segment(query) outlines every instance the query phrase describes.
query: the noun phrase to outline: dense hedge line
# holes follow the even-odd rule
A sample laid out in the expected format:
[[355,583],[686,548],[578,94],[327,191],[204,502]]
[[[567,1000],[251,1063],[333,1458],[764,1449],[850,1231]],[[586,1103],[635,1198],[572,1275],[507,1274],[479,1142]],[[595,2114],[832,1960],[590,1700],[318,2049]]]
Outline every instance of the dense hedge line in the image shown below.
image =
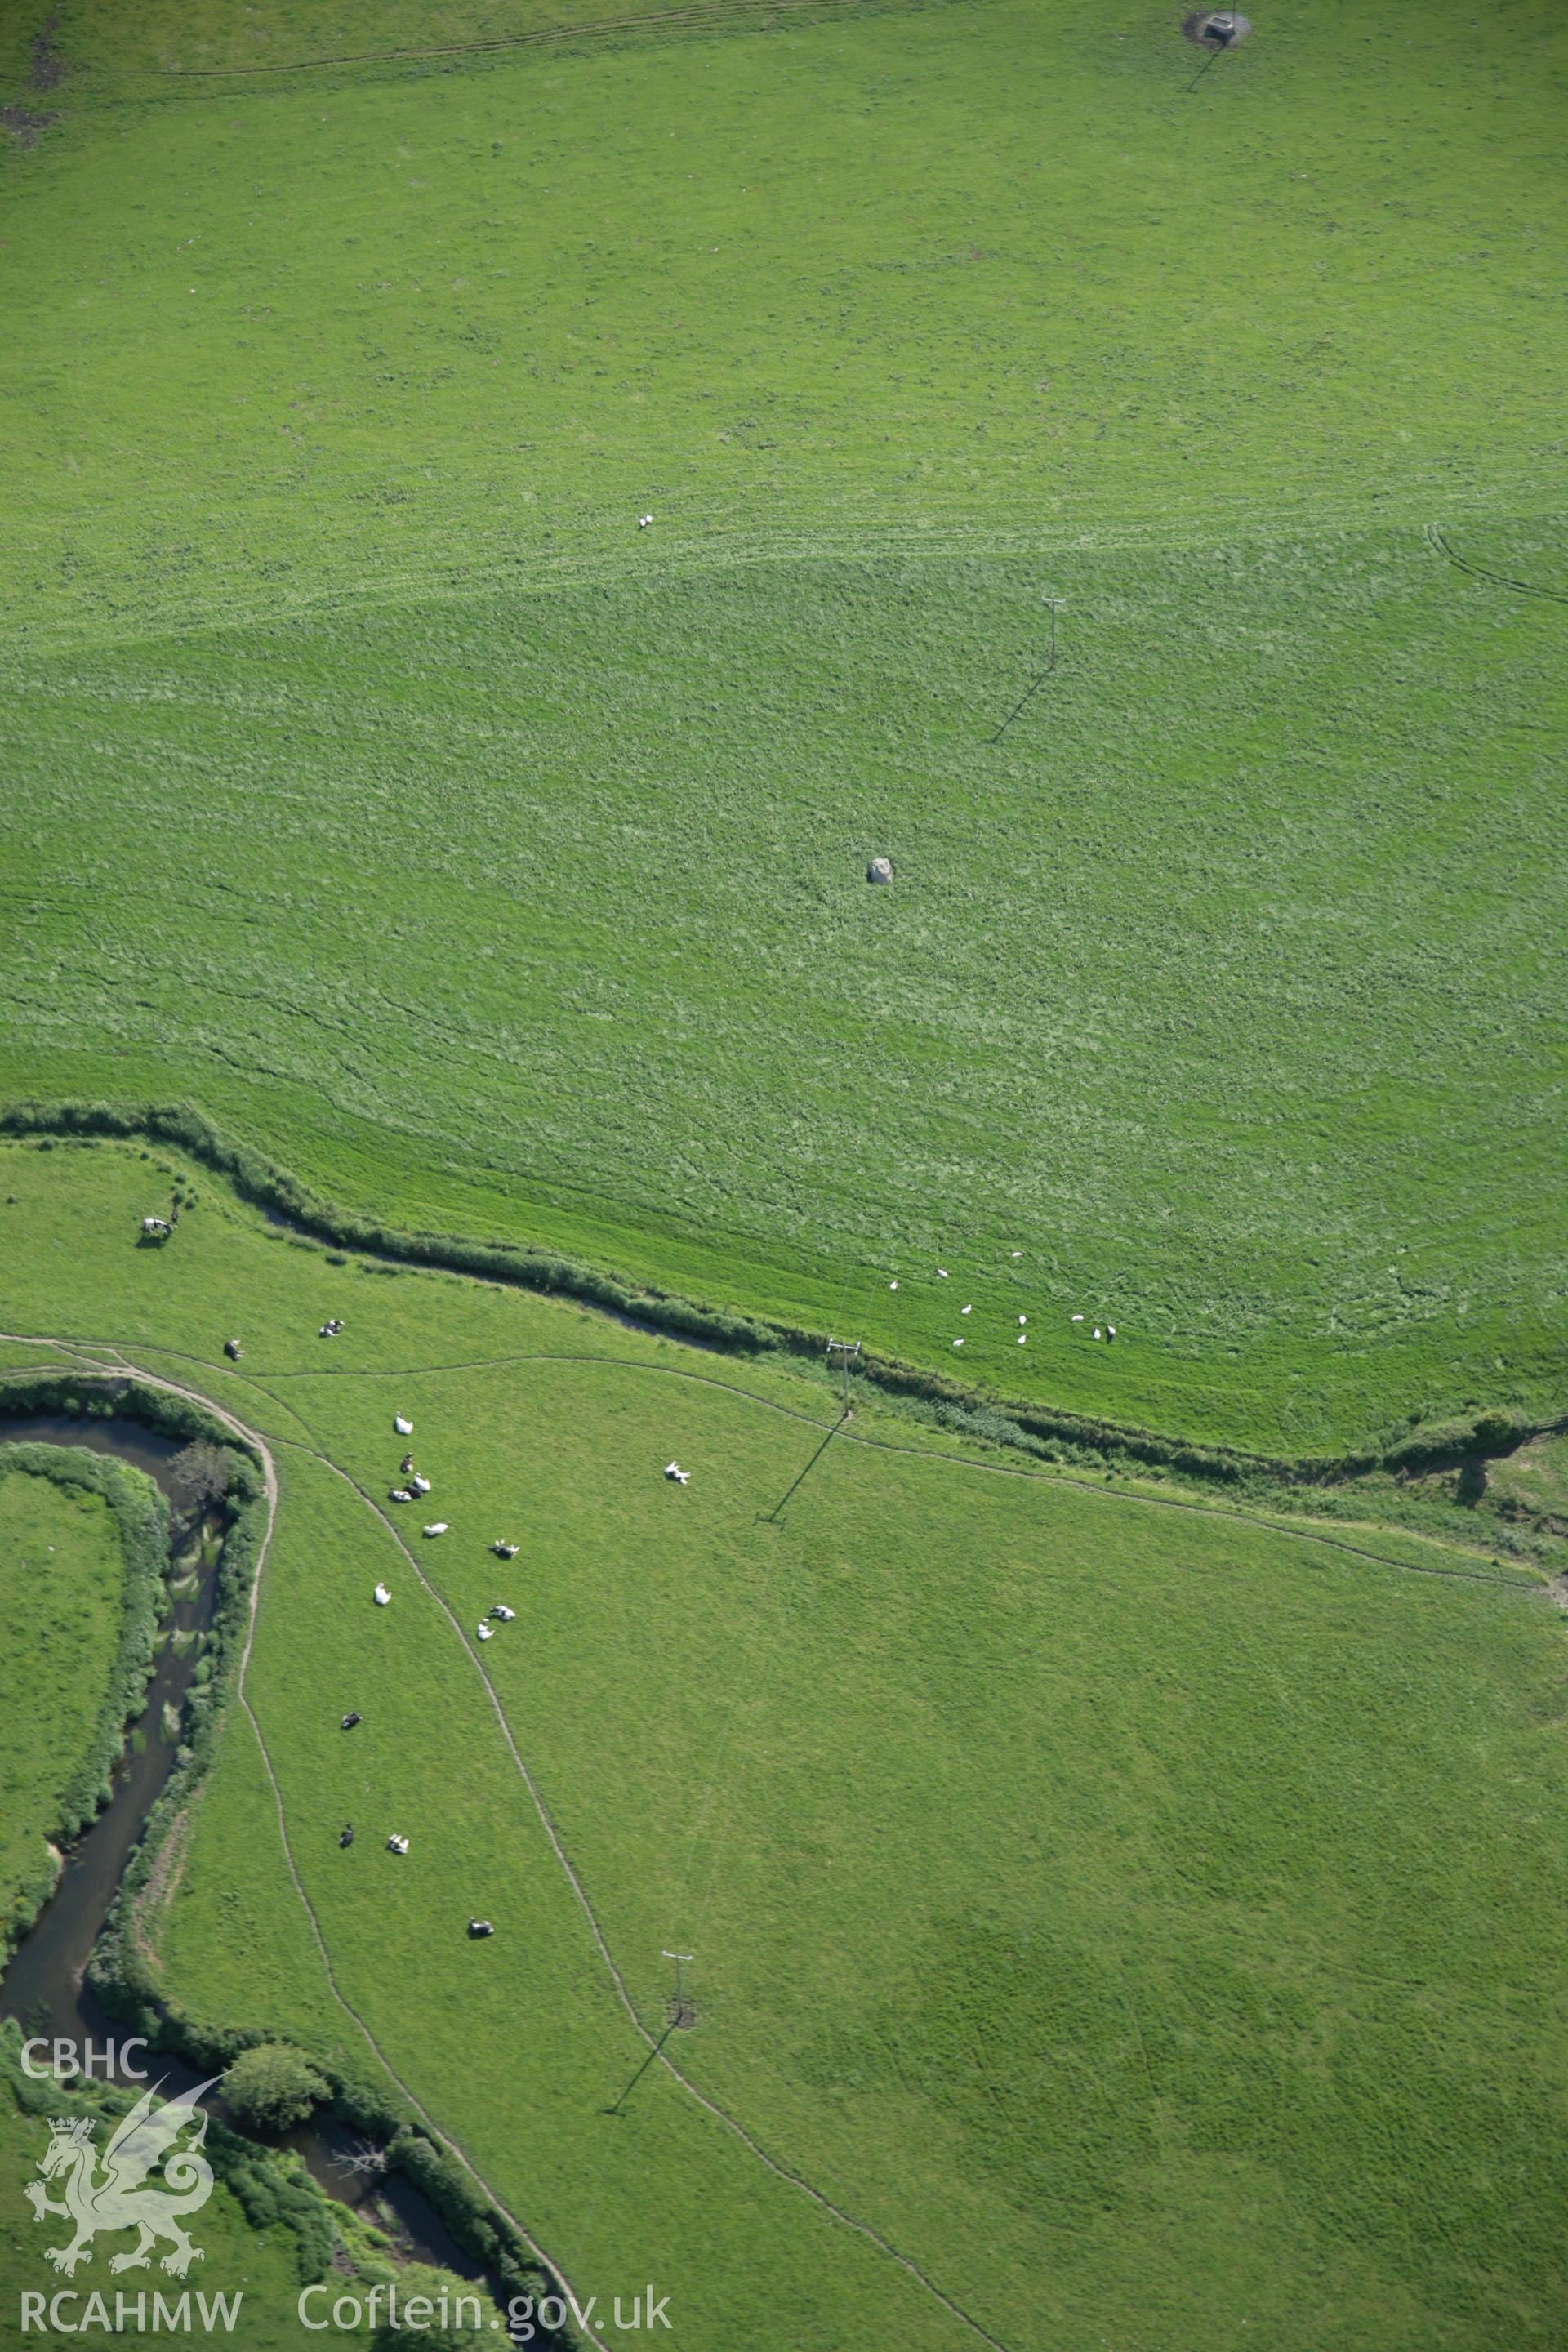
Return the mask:
[[[201,1438],[216,1444],[235,1458],[237,1477],[242,1464],[254,1495],[261,1493],[259,1454],[227,1428],[187,1399],[132,1375],[23,1369],[0,1372],[0,1440],[4,1439],[5,1420],[54,1412],[88,1419],[108,1419],[119,1414],[160,1435],[187,1443]],[[84,1458],[72,1451],[72,1463]]]
[[1053,1461],[1112,1461],[1168,1469],[1193,1479],[1238,1487],[1262,1481],[1278,1486],[1340,1486],[1378,1472],[1403,1476],[1451,1465],[1468,1458],[1503,1456],[1533,1436],[1568,1426],[1563,1418],[1542,1423],[1511,1408],[1493,1408],[1429,1423],[1419,1415],[1369,1445],[1333,1455],[1275,1456],[1216,1445],[1202,1446],[1108,1421],[1005,1398],[990,1402],[944,1376],[868,1352],[862,1355],[865,1380],[883,1392],[920,1407],[921,1419]]
[[246,1145],[226,1136],[207,1118],[188,1106],[69,1101],[55,1105],[23,1100],[0,1107],[0,1133],[19,1136],[102,1136],[147,1139],[174,1147],[230,1181],[241,1197],[278,1215],[311,1239],[401,1264],[445,1269],[540,1291],[576,1297],[657,1328],[729,1348],[753,1350],[774,1344],[765,1326],[743,1316],[710,1309],[661,1288],[634,1286],[580,1262],[501,1242],[413,1233],[380,1223],[341,1208]]
[[[110,1798],[111,1770],[123,1748],[127,1725],[141,1713],[154,1662],[154,1645],[170,1559],[170,1520],[167,1506],[153,1481],[127,1464],[89,1452],[37,1443],[5,1444],[0,1418],[0,1475],[17,1470],[103,1497],[114,1520],[124,1560],[121,1633],[105,1697],[81,1761],[61,1798],[54,1842],[62,1845],[79,1836]],[[54,1868],[23,1890],[0,1926],[0,1953],[20,1940],[51,1892],[58,1874]]]
[[[823,1361],[827,1335],[798,1326],[708,1307],[658,1288],[639,1287],[579,1262],[504,1243],[403,1231],[342,1210],[186,1105],[122,1105],[73,1100],[58,1103],[19,1101],[0,1107],[0,1136],[144,1139],[175,1147],[229,1181],[243,1198],[275,1213],[309,1239],[392,1263],[440,1269],[582,1300],[635,1322],[721,1349],[752,1354],[772,1350]],[[994,1401],[942,1373],[866,1349],[856,1375],[870,1388],[924,1405],[942,1423],[1052,1459],[1058,1447],[1084,1450],[1100,1458],[1161,1467],[1205,1482],[1236,1485],[1261,1476],[1278,1484],[1340,1484],[1379,1470],[1405,1475],[1461,1458],[1505,1454],[1544,1427],[1507,1411],[1489,1410],[1430,1426],[1414,1423],[1372,1444],[1334,1455],[1286,1457],[1190,1443],[1132,1426],[1005,1398]]]

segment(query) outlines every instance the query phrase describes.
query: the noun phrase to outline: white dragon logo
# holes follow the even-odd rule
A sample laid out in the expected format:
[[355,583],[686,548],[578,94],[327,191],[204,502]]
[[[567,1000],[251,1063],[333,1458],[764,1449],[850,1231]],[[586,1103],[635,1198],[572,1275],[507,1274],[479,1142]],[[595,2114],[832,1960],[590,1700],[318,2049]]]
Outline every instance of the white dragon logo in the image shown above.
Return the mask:
[[[28,2182],[25,2190],[38,2222],[50,2214],[62,2215],[74,2224],[75,2237],[66,2247],[45,2249],[48,2262],[68,2276],[92,2255],[92,2239],[99,2233],[137,2229],[140,2242],[131,2251],[110,2258],[113,2273],[148,2265],[155,2242],[167,2238],[173,2249],[161,2262],[163,2270],[181,2278],[204,2252],[192,2244],[180,2219],[205,2205],[214,2185],[212,2168],[203,2151],[208,2118],[195,2104],[212,2084],[210,2081],[167,2103],[154,2104],[159,2084],[146,2092],[119,2124],[103,2152],[101,2179],[93,2137],[96,2123],[86,2116],[50,2119],[50,2142],[37,2167],[44,2180]],[[43,2183],[64,2175],[64,2203],[48,2199]],[[181,2132],[194,2123],[194,2136],[183,2148],[174,2147]],[[161,2160],[163,2189],[145,2184]]]

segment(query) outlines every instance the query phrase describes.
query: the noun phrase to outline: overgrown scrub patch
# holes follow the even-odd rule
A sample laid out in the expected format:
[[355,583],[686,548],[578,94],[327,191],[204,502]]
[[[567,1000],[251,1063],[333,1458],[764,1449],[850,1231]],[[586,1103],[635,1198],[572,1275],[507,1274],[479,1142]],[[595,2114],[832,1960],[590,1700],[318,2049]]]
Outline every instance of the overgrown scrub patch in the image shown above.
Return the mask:
[[[335,2275],[346,2290],[408,2278],[393,2233],[378,2226],[373,2213],[348,2214],[331,2201],[297,2156],[264,2147],[214,2120],[207,2126],[204,2147],[217,2185],[201,2213],[198,2235],[205,2252],[199,2280],[210,2290],[243,2298],[235,2340],[247,2352],[290,2352],[299,2345],[298,2289]],[[7,2020],[0,2025],[0,2179],[20,2208],[21,2191],[47,2139],[48,2118],[68,2115],[92,2125],[100,2148],[138,2094],[100,2084],[68,2084],[29,2074],[21,2064],[22,2027]],[[16,2228],[0,2238],[0,2292],[12,2301],[24,2290],[53,2292],[60,2284],[41,2252],[49,2235]],[[132,2352],[169,2342],[166,2331],[137,2328],[133,2316],[116,2338]],[[410,2286],[422,2293],[458,2292],[458,2283],[447,2273],[421,2270]],[[179,2291],[160,2280],[172,2304]]]

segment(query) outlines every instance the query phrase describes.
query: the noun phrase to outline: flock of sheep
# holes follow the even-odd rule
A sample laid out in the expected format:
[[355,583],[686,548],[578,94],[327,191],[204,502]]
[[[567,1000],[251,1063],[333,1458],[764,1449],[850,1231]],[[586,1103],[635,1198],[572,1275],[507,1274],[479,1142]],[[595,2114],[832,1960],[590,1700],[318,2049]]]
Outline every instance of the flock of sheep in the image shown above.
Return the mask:
[[[399,1478],[407,1482],[391,1488],[388,1499],[398,1504],[409,1503],[431,1492],[432,1482],[416,1470],[412,1451],[405,1453],[400,1464]],[[479,1642],[491,1640],[498,1625],[513,1622],[517,1612],[510,1607],[497,1601],[475,1628]],[[509,1561],[515,1559],[521,1547],[515,1542],[497,1538],[488,1549],[499,1559]],[[665,1466],[664,1476],[672,1483],[689,1484],[689,1475],[673,1459]],[[405,1834],[395,1832],[386,1841],[387,1850],[401,1856],[408,1853],[410,1841]],[[490,1922],[475,1918],[469,1921],[468,1933],[473,1939],[487,1937],[495,1932]],[[373,1590],[375,1606],[387,1608],[393,1598],[391,1588],[379,1580]],[[411,1419],[400,1413],[395,1415],[395,1430],[401,1438],[411,1437],[415,1427]],[[426,1539],[437,1538],[449,1531],[449,1523],[438,1520],[426,1524],[422,1531]],[[363,1719],[357,1710],[342,1717],[342,1728],[351,1730]],[[345,1848],[353,1843],[353,1826],[346,1823],[338,1842]],[[340,1320],[322,1328],[322,1336],[333,1336],[343,1328]]]
[[[1116,1340],[1116,1326],[1108,1322],[1093,1326],[1093,1339],[1109,1344]],[[1020,1348],[1028,1344],[1027,1314],[1020,1312],[1017,1317],[1018,1329],[1016,1343]],[[937,1265],[934,1270],[937,1278],[948,1282],[952,1277],[947,1268]],[[963,1349],[968,1335],[959,1335],[951,1340],[953,1349]],[[1087,1318],[1083,1313],[1073,1313],[1069,1318],[1071,1325],[1082,1324]],[[960,1316],[966,1318],[973,1312],[972,1301],[960,1307]],[[889,1291],[895,1293],[900,1289],[900,1280],[896,1277],[889,1282]],[[1022,1259],[1024,1252],[1016,1248],[1010,1255],[1014,1260]]]
[[[412,1450],[404,1453],[399,1466],[399,1482],[389,1490],[389,1501],[404,1506],[426,1496],[432,1490],[432,1481],[416,1470]],[[504,1603],[495,1602],[474,1629],[478,1641],[489,1642],[499,1625],[513,1622],[517,1612]],[[665,1479],[684,1487],[691,1475],[673,1457],[664,1467]],[[518,1555],[518,1543],[498,1538],[489,1548],[497,1558],[509,1562]],[[386,1841],[388,1851],[403,1856],[409,1851],[409,1838],[395,1832]],[[1116,1326],[1108,1322],[1093,1326],[1093,1339],[1109,1343],[1116,1340]],[[384,1582],[378,1580],[374,1587],[374,1603],[382,1608],[389,1606],[394,1594]],[[449,1522],[436,1520],[423,1525],[424,1538],[434,1539],[449,1532]],[[413,1421],[400,1412],[394,1416],[395,1432],[405,1440],[413,1436]],[[468,1931],[476,1939],[494,1934],[489,1921],[471,1919]],[[341,1318],[332,1318],[320,1328],[321,1337],[335,1337],[343,1328]],[[1017,1346],[1027,1345],[1027,1314],[1018,1313]],[[353,1729],[362,1719],[357,1711],[343,1717],[342,1728]],[[339,1843],[346,1847],[353,1842],[353,1826],[346,1823]],[[945,1282],[952,1278],[948,1268],[939,1265],[934,1269],[936,1277]],[[953,1349],[963,1349],[967,1335],[957,1336],[951,1341]],[[973,1302],[966,1302],[958,1311],[963,1318],[972,1314]],[[1070,1316],[1070,1323],[1081,1324],[1088,1318],[1080,1311]],[[889,1292],[898,1292],[900,1284],[896,1276],[889,1282]],[[1016,1249],[1010,1254],[1016,1261],[1025,1253]]]

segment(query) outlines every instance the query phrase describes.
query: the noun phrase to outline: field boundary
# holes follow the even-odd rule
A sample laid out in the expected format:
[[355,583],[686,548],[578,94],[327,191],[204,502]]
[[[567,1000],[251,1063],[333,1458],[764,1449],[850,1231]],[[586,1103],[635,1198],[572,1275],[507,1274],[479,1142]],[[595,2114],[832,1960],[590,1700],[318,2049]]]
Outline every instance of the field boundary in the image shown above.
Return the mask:
[[[381,1223],[342,1207],[252,1147],[230,1136],[193,1105],[22,1098],[0,1103],[0,1139],[147,1141],[177,1149],[300,1240],[396,1265],[456,1274],[576,1301],[637,1328],[729,1354],[826,1360],[827,1332],[706,1304],[564,1255],[514,1244],[417,1231]],[[871,1390],[926,1406],[943,1426],[1051,1460],[1053,1445],[1077,1446],[1105,1459],[1169,1469],[1204,1483],[1233,1486],[1261,1478],[1287,1487],[1345,1486],[1373,1473],[1415,1474],[1469,1458],[1484,1460],[1508,1454],[1532,1438],[1568,1431],[1568,1412],[1542,1420],[1501,1406],[1419,1423],[1394,1437],[1330,1454],[1275,1456],[1039,1404],[960,1382],[949,1374],[868,1349],[858,1359],[857,1377]]]

